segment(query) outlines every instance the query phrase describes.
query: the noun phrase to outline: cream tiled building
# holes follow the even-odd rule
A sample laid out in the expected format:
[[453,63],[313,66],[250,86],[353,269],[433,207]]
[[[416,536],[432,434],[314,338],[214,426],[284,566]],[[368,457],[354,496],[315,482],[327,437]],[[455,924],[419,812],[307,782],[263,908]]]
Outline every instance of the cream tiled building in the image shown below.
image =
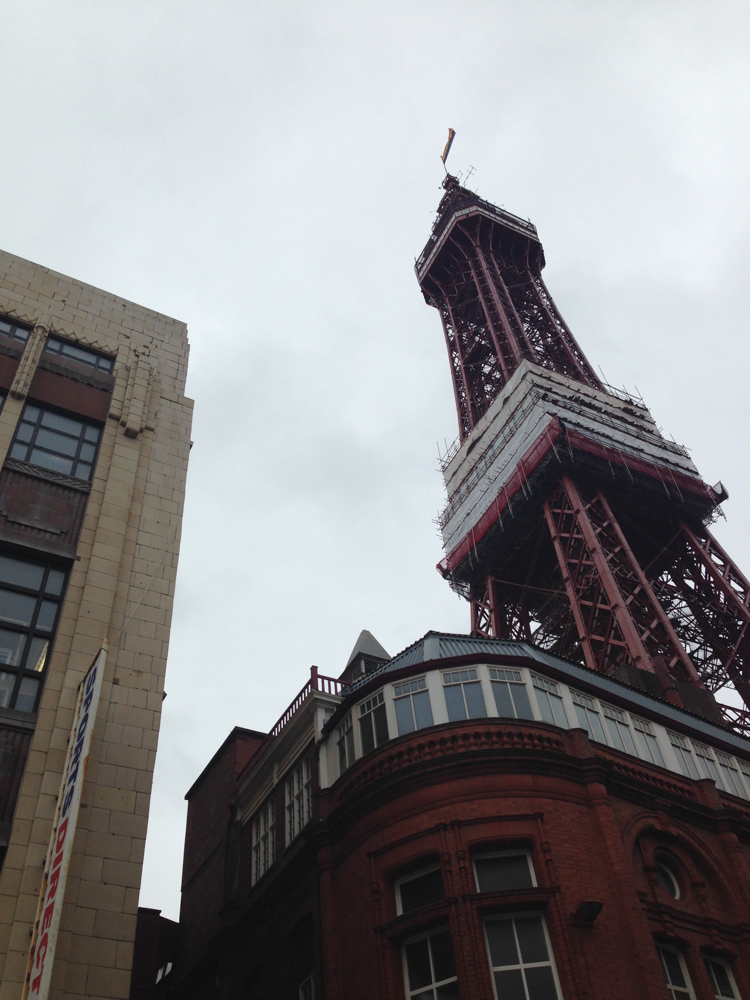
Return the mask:
[[0,878],[0,1000],[17,1000],[22,994],[32,932],[78,685],[106,638],[109,652],[65,894],[50,995],[56,998],[128,996],[142,861],[163,692],[190,438],[192,402],[184,396],[188,346],[185,324],[22,259],[0,252],[0,744],[0,851],[5,855]]

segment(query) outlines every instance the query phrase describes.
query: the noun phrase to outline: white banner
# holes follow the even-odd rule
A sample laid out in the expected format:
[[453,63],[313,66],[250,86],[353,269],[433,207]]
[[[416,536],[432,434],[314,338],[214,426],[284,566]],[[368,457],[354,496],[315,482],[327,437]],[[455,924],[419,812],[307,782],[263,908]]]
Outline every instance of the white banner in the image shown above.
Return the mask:
[[100,695],[108,645],[105,643],[79,686],[76,709],[74,714],[53,829],[46,861],[23,994],[23,1000],[45,1000],[48,996],[68,870],[74,843],[74,837],[94,724]]

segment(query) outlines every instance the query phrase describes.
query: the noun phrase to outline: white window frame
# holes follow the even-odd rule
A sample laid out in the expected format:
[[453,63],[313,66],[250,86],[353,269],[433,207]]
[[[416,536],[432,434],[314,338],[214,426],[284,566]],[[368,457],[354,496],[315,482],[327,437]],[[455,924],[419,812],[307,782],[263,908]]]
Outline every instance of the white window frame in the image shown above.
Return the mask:
[[312,803],[311,788],[312,771],[310,755],[305,755],[287,774],[284,781],[285,793],[286,841],[287,846],[295,839],[310,820]]
[[[492,694],[492,706],[494,716],[499,717],[493,683],[505,683],[511,688],[515,686],[522,686],[525,691],[531,714],[531,720],[535,719],[533,702],[529,692],[529,686],[524,672],[517,669],[488,667],[490,687]],[[510,696],[514,711],[517,713],[517,708],[512,690],[510,690]],[[513,717],[522,721],[529,721],[515,714]]]
[[[361,754],[365,753],[364,744],[362,738],[362,722],[368,715],[372,717],[368,723],[372,728],[372,733],[374,745],[373,749],[376,749],[390,741],[390,728],[385,700],[385,693],[382,688],[357,706],[358,728],[357,734],[359,741]],[[382,741],[378,742],[377,732],[374,719],[374,714],[381,706],[384,711],[386,730],[386,736]]]
[[[731,963],[724,959],[710,954],[703,954],[702,956],[707,973],[712,984],[715,1000],[741,1000],[741,995],[735,978],[732,970]],[[709,962],[723,967],[727,974],[734,992],[734,998],[730,998],[721,992],[717,992],[719,989],[718,984],[714,985],[714,977],[708,969]]]
[[[538,674],[531,673],[531,685],[539,719],[547,724],[557,725],[558,728],[570,729],[570,721],[563,694],[561,687],[558,683]],[[554,707],[550,709],[555,722],[549,723],[542,712],[537,691],[542,691],[559,701],[565,723],[564,727],[559,725],[555,718]]]
[[[517,969],[536,968],[550,966],[552,973],[558,1000],[562,1000],[562,992],[553,951],[544,913],[523,911],[510,913],[500,913],[487,916],[483,919],[483,929],[486,952],[492,983],[493,994],[497,1000],[504,1000],[498,996],[495,983],[495,972]],[[541,921],[549,958],[548,962],[528,963],[523,963],[514,923],[514,934],[516,934],[516,947],[521,963],[516,965],[493,967],[486,925],[494,921],[523,919],[529,917],[538,917]],[[524,976],[524,991],[527,992]]]
[[[408,678],[392,685],[393,709],[395,718],[396,732],[399,736],[408,735],[412,732],[420,731],[420,728],[430,728],[430,726],[418,727],[416,713],[414,706],[414,696],[423,694],[427,696],[433,727],[435,723],[427,675],[415,678]],[[408,700],[413,727],[409,732],[402,734],[399,729],[398,714],[396,706],[396,702]]]
[[299,985],[298,994],[299,1000],[315,1000],[316,993],[315,988],[315,981],[314,974],[309,974]]
[[[423,986],[413,990],[410,989],[406,954],[406,950],[408,946],[424,939],[428,939],[447,932],[450,936],[450,927],[446,925],[441,925],[413,937],[404,942],[401,948],[405,995],[406,1000],[409,1000],[428,990],[434,992],[441,987],[458,981],[457,970],[455,975],[449,979],[434,981],[434,972],[432,958],[432,948],[429,949],[430,961],[433,977],[433,982],[427,986]],[[451,943],[453,947],[454,961],[455,967],[455,954],[456,950],[451,935]]]
[[736,759],[729,755],[721,751],[714,749],[714,754],[724,788],[727,793],[743,799],[748,800],[748,795],[741,777]]
[[[469,721],[489,717],[482,675],[478,667],[465,667],[454,670],[441,671],[441,675],[446,711],[450,721],[450,714],[448,708],[448,701],[445,695],[445,689],[460,686],[465,714],[465,720],[453,720],[457,721]],[[484,715],[470,716],[464,686],[465,684],[478,684],[482,699],[484,710]],[[458,680],[452,679],[458,675]],[[467,677],[461,677],[464,673]]]
[[[530,851],[521,849],[522,850],[511,850],[480,852],[472,856],[472,869],[477,893],[487,890],[480,890],[476,866],[476,861],[495,858],[510,857],[518,857],[522,856],[526,858],[531,876],[532,887],[538,887],[538,884]],[[509,889],[508,892],[519,891],[523,890]]]
[[[684,776],[692,780],[700,780],[701,773],[695,760],[689,740],[680,734],[667,730],[668,737],[677,762],[677,771]],[[683,760],[687,760],[692,764],[695,774],[689,773],[685,775],[685,769],[682,765]],[[690,765],[685,768],[690,772]]]
[[[663,751],[660,745],[658,733],[651,722],[640,718],[629,712],[634,734],[634,740],[639,759],[640,759],[659,767],[667,768]],[[660,758],[660,762],[653,760],[653,755],[649,752],[649,757],[640,752],[640,745],[636,734],[640,734],[643,738],[644,746],[648,748],[652,747],[652,740],[655,745]]]
[[[601,710],[595,698],[571,688],[570,692],[576,714],[576,720],[579,727],[586,729],[590,740],[608,746],[610,745],[608,740]],[[591,712],[597,717],[603,736],[603,740],[598,739],[592,732],[593,728],[589,721],[589,726],[584,726],[581,722],[578,711],[580,707],[586,714],[586,718],[589,719],[588,713]]]
[[725,790],[713,753],[710,747],[695,740],[691,740],[692,746],[699,770],[704,778],[713,780],[716,786],[720,790]]
[[252,819],[252,871],[251,884],[254,885],[258,882],[274,863],[276,851],[276,818],[275,799],[272,794],[256,812]]
[[[657,943],[656,948],[659,955],[659,962],[664,974],[668,993],[670,1000],[680,1000],[687,995],[691,1000],[696,1000],[691,978],[685,962],[683,954],[677,949],[668,945]],[[668,982],[666,971],[666,963],[662,963],[661,952],[667,952],[677,956],[686,983],[686,987],[682,987]],[[673,994],[673,989],[679,990],[677,994]]]
[[441,863],[435,863],[411,872],[396,880],[394,884],[397,914],[402,915],[404,911],[401,896],[401,886],[407,883],[429,874],[435,871],[442,871]]

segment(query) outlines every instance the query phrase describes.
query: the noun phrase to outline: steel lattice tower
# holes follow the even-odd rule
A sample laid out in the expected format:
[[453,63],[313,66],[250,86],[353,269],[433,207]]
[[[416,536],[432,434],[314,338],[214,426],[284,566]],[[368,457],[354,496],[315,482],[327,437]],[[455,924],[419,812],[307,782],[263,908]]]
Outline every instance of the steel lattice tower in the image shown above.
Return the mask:
[[704,483],[685,449],[663,438],[642,401],[610,388],[597,377],[554,304],[541,277],[545,257],[535,226],[479,198],[448,174],[431,238],[415,265],[425,300],[440,312],[448,350],[459,423],[459,440],[442,463],[449,500],[440,520],[446,552],[439,570],[470,602],[473,634],[528,641],[602,672],[633,678],[633,668],[653,674],[668,700],[691,707],[702,691],[734,687],[747,708],[720,705],[726,724],[750,734],[750,583],[707,529],[727,493]]

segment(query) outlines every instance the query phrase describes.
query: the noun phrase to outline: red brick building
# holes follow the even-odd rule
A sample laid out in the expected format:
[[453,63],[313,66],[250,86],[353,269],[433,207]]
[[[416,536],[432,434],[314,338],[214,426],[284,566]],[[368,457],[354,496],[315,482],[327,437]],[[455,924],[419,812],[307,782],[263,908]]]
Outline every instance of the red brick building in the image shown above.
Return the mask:
[[264,744],[257,734],[236,728],[188,794],[189,807],[179,953],[170,980],[176,997],[272,1000],[375,998],[527,998],[664,999],[666,967],[674,998],[750,997],[750,742],[724,728],[711,696],[680,687],[693,710],[668,704],[651,674],[606,677],[522,643],[433,633],[350,685],[343,698],[326,678],[303,690],[299,706]]

